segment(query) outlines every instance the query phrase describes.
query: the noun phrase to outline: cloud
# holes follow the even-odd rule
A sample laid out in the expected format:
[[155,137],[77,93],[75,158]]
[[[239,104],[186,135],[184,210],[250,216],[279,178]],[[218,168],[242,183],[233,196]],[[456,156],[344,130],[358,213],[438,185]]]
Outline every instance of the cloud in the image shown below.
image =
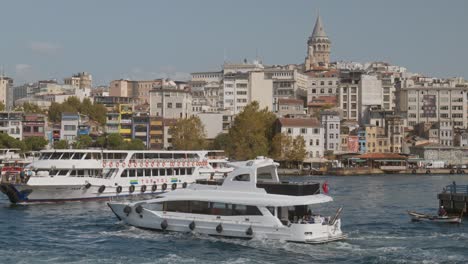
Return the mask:
[[56,53],[62,49],[62,47],[61,45],[49,42],[35,41],[34,41],[29,44],[29,48],[34,52],[42,54],[54,54]]

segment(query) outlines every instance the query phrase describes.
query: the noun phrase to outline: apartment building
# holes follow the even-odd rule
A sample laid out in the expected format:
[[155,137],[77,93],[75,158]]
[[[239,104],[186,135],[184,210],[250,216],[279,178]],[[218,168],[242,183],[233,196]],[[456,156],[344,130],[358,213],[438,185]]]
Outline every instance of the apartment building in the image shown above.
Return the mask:
[[277,124],[277,130],[278,132],[287,134],[294,138],[300,135],[304,138],[308,158],[322,158],[324,155],[324,130],[321,124],[317,119],[311,118],[279,118]]
[[462,128],[466,127],[468,120],[468,102],[467,97],[468,89],[468,85],[453,85],[448,82],[437,81],[425,82],[414,82],[414,80],[408,80],[403,83],[403,87],[399,92],[399,100],[398,111],[406,113],[409,126],[414,126],[420,123],[434,123],[447,120],[450,120],[455,128]]
[[341,149],[340,128],[341,130],[340,123],[341,119],[339,113],[334,111],[322,111],[320,114],[320,118],[322,126],[324,129],[324,149],[330,151],[338,151]]
[[180,88],[159,88],[151,90],[149,94],[150,116],[161,117],[165,119],[170,119],[187,118],[192,115],[192,96],[189,89],[178,89]]
[[16,139],[22,139],[23,129],[22,125],[23,113],[21,112],[12,112],[9,111],[5,112],[0,112],[0,133],[7,134],[12,137]]
[[86,72],[82,72],[75,74],[70,77],[66,78],[64,78],[64,83],[65,85],[69,85],[83,89],[88,88],[88,89],[92,88],[92,75]]

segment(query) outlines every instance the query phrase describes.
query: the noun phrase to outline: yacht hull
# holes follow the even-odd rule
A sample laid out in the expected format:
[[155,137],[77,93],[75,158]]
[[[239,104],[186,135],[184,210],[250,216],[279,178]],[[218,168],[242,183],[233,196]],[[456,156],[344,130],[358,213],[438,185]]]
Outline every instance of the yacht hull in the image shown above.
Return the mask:
[[[131,207],[128,204],[111,202],[108,205],[117,217],[120,220],[130,225],[141,228],[160,231],[191,232],[208,235],[248,239],[256,238],[274,240],[280,240],[292,242],[318,244],[345,239],[346,237],[341,231],[339,219],[333,226],[319,224],[291,224],[287,226],[278,223],[270,218],[264,218],[261,216],[251,217],[225,216],[201,215],[189,215],[181,213],[168,213],[161,211],[153,211],[143,208],[138,212],[137,206]],[[131,208],[129,213],[127,207]]]

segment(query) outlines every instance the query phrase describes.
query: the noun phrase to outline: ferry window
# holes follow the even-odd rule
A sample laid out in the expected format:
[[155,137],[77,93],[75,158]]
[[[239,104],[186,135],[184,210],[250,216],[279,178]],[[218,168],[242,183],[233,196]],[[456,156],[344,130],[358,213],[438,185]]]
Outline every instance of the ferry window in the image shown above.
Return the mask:
[[122,175],[121,173],[121,177],[127,177],[128,176],[127,173],[128,175],[128,170],[123,170]]
[[52,153],[43,153],[40,158],[42,160],[48,160],[50,158],[51,154]]
[[85,153],[74,153],[73,157],[72,158],[72,159],[77,160],[81,160],[84,154]]
[[186,175],[185,170],[185,168],[181,168],[180,171],[180,175]]
[[189,212],[189,202],[187,201],[169,201],[171,202],[166,202],[164,203],[164,207],[165,211],[174,212],[182,212],[186,213]]
[[92,153],[92,158],[95,159],[101,159],[101,153]]
[[59,176],[66,176],[66,175],[68,172],[68,170],[59,170],[58,175]]
[[150,169],[146,169],[144,170],[145,174],[145,177],[151,177],[151,170]]
[[103,170],[104,178],[109,178],[113,175],[116,170],[117,169],[110,169],[108,170]]
[[128,173],[129,177],[135,177],[136,175],[136,171],[134,170],[129,170],[129,175]]
[[173,169],[167,169],[167,176],[172,176],[173,174]]
[[174,155],[174,159],[185,159],[185,154],[181,153],[175,153]]
[[134,155],[136,159],[144,159],[144,154],[142,153],[137,153]]
[[80,177],[84,177],[84,170],[77,170],[77,176]]
[[75,177],[76,177],[76,170],[72,170],[70,174],[70,176]]
[[192,175],[192,172],[193,168],[187,168],[187,175]]
[[179,169],[177,168],[176,167],[173,171],[175,176],[180,175],[179,173]]
[[242,174],[237,176],[232,180],[235,181],[250,181],[250,175],[248,174]]
[[59,153],[56,152],[51,155],[51,159],[59,159],[62,154],[62,153],[59,152]]
[[87,160],[91,159],[92,158],[91,155],[93,154],[89,153],[87,153],[84,155],[84,159]]
[[50,170],[49,173],[50,176],[56,176],[57,172],[56,170]]
[[159,158],[159,154],[157,153],[145,153],[145,159],[157,159]]
[[197,154],[191,153],[185,155],[188,157],[186,158],[191,159],[198,159],[198,158]]
[[154,177],[159,175],[159,172],[158,174],[159,170],[157,169],[152,169],[152,176]]
[[63,154],[60,159],[65,160],[66,159],[70,159],[71,157],[71,153],[63,153]]
[[137,177],[143,177],[143,169],[137,169]]
[[165,176],[166,174],[166,170],[164,169],[159,169],[159,175],[161,176]]
[[160,158],[163,159],[172,159],[172,153],[160,153]]

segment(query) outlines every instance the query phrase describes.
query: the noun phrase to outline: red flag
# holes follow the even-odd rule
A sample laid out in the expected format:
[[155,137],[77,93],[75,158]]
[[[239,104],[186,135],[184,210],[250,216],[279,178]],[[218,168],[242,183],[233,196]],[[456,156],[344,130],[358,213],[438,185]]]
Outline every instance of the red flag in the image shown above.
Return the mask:
[[323,193],[328,194],[329,190],[327,181],[325,181],[322,185],[322,187]]

